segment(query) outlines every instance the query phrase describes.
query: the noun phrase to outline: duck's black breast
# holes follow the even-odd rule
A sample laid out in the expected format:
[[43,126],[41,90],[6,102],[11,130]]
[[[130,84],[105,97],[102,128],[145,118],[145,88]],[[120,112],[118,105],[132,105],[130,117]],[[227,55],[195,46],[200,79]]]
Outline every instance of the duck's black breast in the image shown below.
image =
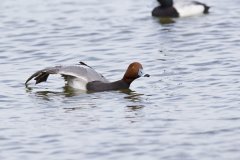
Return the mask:
[[154,8],[152,12],[152,16],[157,17],[171,17],[176,18],[174,17],[179,17],[179,13],[177,11],[174,7],[170,7],[164,8],[166,7],[157,6],[159,7]]
[[99,81],[94,81],[87,83],[87,87],[86,85],[88,91],[99,92],[103,91],[116,90],[125,89],[129,88],[130,84],[127,83],[121,80],[119,81],[114,82],[110,83],[107,83]]

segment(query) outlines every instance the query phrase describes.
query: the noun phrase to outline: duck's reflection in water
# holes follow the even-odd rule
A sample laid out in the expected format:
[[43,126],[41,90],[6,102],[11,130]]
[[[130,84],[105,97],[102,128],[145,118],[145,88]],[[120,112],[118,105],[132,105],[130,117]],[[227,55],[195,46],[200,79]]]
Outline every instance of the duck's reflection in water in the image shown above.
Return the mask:
[[35,93],[33,94],[37,97],[41,97],[47,100],[49,98],[55,96],[61,96],[70,97],[77,96],[84,93],[88,93],[85,91],[79,90],[66,86],[59,88],[58,87],[55,91],[46,89],[44,90],[37,91],[33,92],[33,88],[28,86],[26,88],[26,92],[29,93]]
[[146,103],[143,97],[145,95],[141,93],[137,93],[136,91],[133,91],[129,89],[128,90],[124,90],[120,92],[127,94],[125,95],[128,95],[123,98],[126,99],[128,101],[126,106],[125,109],[126,112],[124,113],[126,114],[125,117],[130,123],[133,123],[141,121],[141,120],[144,116],[143,108],[145,107]]
[[141,102],[142,98],[140,97],[145,94],[138,93],[129,89],[125,89],[127,90],[121,90],[120,92],[125,94],[128,96],[123,97],[126,99],[132,102]]
[[[57,100],[57,102],[61,102],[61,101],[66,104],[66,106],[74,101],[74,106],[72,107],[63,107],[63,109],[67,112],[75,111],[81,109],[92,106],[90,107],[96,107],[99,100],[95,101],[95,99],[103,98],[106,100],[105,98],[107,98],[110,104],[111,99],[109,99],[109,95],[115,94],[120,97],[120,102],[123,102],[126,112],[136,112],[136,113],[145,107],[143,96],[144,94],[128,89],[126,89],[118,91],[114,91],[110,94],[111,91],[99,93],[100,92],[90,93],[89,93],[85,91],[77,90],[67,86],[64,87],[60,88],[58,88],[54,91],[46,90],[37,91],[33,92],[33,88],[27,87],[26,91],[27,93],[31,93],[34,97],[45,101],[53,101]],[[135,113],[130,115],[130,114],[126,115],[126,118],[132,118],[138,115],[133,116]],[[77,105],[77,107],[75,102],[80,102],[78,103],[82,105],[81,106]],[[84,100],[83,99],[87,99],[87,102]],[[88,101],[90,97],[91,101]]]
[[164,25],[168,24],[172,24],[175,23],[174,19],[170,18],[155,18],[159,24]]

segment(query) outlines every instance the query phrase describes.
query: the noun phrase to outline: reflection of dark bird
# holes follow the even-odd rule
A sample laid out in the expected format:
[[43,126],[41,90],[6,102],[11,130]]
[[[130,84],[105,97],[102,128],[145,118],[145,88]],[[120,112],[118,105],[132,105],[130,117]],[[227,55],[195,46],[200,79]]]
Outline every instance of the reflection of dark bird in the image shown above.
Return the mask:
[[182,3],[173,3],[173,0],[157,0],[160,4],[161,5],[153,9],[152,14],[152,16],[159,17],[174,17],[172,18],[181,17],[192,16],[194,15],[205,14],[209,12],[209,9],[210,7],[203,3],[195,1],[188,2]]

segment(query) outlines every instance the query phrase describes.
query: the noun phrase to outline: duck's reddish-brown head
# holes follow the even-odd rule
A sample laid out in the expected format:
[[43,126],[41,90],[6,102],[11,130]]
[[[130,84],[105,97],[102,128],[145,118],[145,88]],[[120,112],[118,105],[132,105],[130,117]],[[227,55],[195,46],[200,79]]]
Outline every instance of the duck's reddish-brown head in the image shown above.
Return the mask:
[[138,62],[134,62],[130,64],[127,69],[122,80],[123,80],[129,84],[131,84],[131,82],[132,82],[136,79],[142,76],[143,74],[143,69],[142,65]]

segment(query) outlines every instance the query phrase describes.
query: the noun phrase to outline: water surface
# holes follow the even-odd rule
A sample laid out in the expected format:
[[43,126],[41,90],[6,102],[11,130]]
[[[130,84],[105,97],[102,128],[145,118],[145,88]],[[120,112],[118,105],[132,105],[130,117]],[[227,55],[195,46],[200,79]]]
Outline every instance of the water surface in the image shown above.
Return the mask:
[[[219,159],[238,160],[240,156],[240,98],[239,67],[240,33],[239,29],[240,19],[240,6],[237,0],[233,1],[222,0],[202,1],[212,6],[210,14],[201,16],[189,17],[164,21],[151,17],[151,10],[158,4],[153,0],[141,0],[137,1],[129,0],[114,1],[106,0],[99,1],[95,0],[82,1],[78,0],[53,0],[49,1],[33,0],[2,0],[0,7],[0,91],[0,159],[9,160],[23,160],[61,159],[65,160],[90,159],[127,159],[204,160]],[[110,80],[116,80],[122,77],[129,63],[136,61],[142,62],[146,74],[150,74],[151,78],[140,78],[131,85],[130,90],[93,93],[89,94],[80,92],[75,92],[64,87],[64,83],[60,76],[51,76],[47,84],[33,85],[26,89],[23,82],[34,72],[45,67],[63,64],[76,64],[81,60],[90,65]]]

